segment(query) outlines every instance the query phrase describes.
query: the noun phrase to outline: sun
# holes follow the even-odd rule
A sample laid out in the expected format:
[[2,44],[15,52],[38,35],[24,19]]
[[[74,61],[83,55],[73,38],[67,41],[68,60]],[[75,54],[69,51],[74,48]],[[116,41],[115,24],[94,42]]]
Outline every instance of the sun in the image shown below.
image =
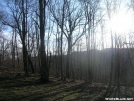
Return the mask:
[[109,27],[112,31],[113,32],[117,34],[117,35],[121,35],[122,34],[127,33],[131,30],[132,24],[132,19],[131,21],[132,16],[131,18],[130,14],[124,13],[120,13],[113,15],[108,23],[109,23]]

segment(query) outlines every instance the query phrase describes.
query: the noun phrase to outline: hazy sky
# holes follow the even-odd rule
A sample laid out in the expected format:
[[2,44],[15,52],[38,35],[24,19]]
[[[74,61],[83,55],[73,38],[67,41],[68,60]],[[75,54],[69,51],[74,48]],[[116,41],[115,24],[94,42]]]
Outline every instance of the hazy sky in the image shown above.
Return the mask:
[[[111,42],[110,37],[111,37],[110,34],[110,30],[111,28],[114,33],[114,35],[116,31],[116,34],[121,35],[126,34],[125,36],[127,39],[127,35],[134,30],[133,27],[134,29],[134,21],[133,17],[134,19],[133,15],[134,13],[130,9],[128,10],[129,7],[126,5],[130,2],[127,2],[130,0],[123,0],[119,9],[117,9],[118,11],[117,13],[113,14],[110,21],[109,22],[108,15],[106,10],[106,6],[104,2],[102,3],[103,4],[99,6],[104,7],[105,10],[104,11],[106,20],[105,25],[104,37],[105,43],[105,47],[109,47],[111,43],[109,42]],[[97,32],[96,34],[97,38],[96,36],[98,44],[102,41],[101,38],[101,34],[103,33]],[[1,8],[2,9],[6,10],[6,5],[3,1],[5,0],[0,0],[0,4]],[[6,29],[7,30],[3,32],[8,36],[8,34],[10,34],[9,37],[11,34],[9,28],[8,30]],[[85,40],[85,36],[83,40],[84,42]],[[105,0],[101,0],[103,1],[104,1]],[[116,0],[118,1],[120,0]]]

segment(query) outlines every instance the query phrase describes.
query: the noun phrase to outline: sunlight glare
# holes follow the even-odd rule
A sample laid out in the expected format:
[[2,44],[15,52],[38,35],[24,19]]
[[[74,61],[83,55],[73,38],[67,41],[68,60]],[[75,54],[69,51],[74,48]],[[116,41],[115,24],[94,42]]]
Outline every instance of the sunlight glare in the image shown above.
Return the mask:
[[132,25],[132,21],[130,15],[126,13],[121,13],[114,15],[111,19],[111,21],[109,21],[109,26],[112,31],[113,32],[120,35],[121,34],[128,33],[129,30],[130,32]]

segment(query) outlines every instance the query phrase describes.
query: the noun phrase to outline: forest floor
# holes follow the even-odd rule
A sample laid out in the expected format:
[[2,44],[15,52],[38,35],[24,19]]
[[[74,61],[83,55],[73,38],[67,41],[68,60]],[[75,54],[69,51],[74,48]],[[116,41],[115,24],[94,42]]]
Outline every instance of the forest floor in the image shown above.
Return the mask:
[[[8,70],[6,69],[0,69],[0,101],[103,101],[104,100],[103,96],[106,90],[106,86],[101,84],[88,84],[88,83],[81,80],[76,80],[74,81],[70,79],[66,80],[66,82],[61,81],[59,78],[56,78],[50,77],[50,82],[45,84],[41,83],[39,80],[39,75],[36,74],[32,75],[32,73],[29,77],[25,77],[22,75],[18,76],[14,76],[17,75],[13,72],[6,71]],[[129,94],[132,95],[132,94],[133,93]]]

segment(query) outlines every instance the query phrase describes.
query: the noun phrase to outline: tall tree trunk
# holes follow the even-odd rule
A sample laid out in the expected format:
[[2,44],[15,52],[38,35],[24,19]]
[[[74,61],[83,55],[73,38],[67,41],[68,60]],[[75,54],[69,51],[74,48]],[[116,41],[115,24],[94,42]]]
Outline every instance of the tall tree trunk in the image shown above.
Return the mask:
[[28,62],[27,58],[28,60],[27,53],[25,43],[23,40],[22,44],[23,42],[22,46],[23,44],[23,50],[22,48],[23,52],[23,62],[24,66],[25,76],[28,76],[28,64],[27,60]]
[[16,29],[13,29],[12,42],[12,66],[15,70],[15,31],[14,30]]
[[26,15],[25,17],[24,3],[24,0],[22,0],[22,13],[23,17],[22,24],[22,37],[23,35],[22,39],[22,43],[23,49],[22,48],[23,52],[23,60],[24,66],[25,76],[28,76],[28,62],[27,64],[28,59],[27,54],[27,50],[25,40],[27,31],[26,33],[26,23],[25,19]]
[[68,48],[67,55],[66,68],[66,77],[69,78],[70,78],[69,72],[70,62],[70,54],[72,50],[71,35],[70,37],[69,35],[68,40]]
[[61,56],[61,60],[60,58],[61,66],[60,64],[61,72],[61,80],[63,80],[64,79],[63,74],[63,61],[62,63],[63,59],[62,52],[63,54],[62,50],[62,46],[63,38],[63,33],[61,33],[61,48],[60,46],[61,50],[60,48]]
[[31,67],[32,73],[36,73],[35,72],[34,66],[31,59],[29,55],[28,56],[28,61]]
[[113,72],[113,61],[114,63],[113,59],[114,61],[113,48],[114,48],[113,45],[113,41],[112,30],[111,33],[111,41],[112,47],[111,60],[111,65],[110,70],[111,68],[110,73],[110,78],[109,83],[107,89],[105,93],[105,96],[109,93],[111,86],[113,82],[112,83],[113,79],[112,80]]
[[45,46],[44,42],[45,44],[44,40],[45,34],[45,27],[44,29],[45,23],[45,14],[46,0],[39,0],[40,14],[40,52],[41,66],[41,70],[40,68],[41,72],[41,81],[44,82],[48,82],[49,80],[49,75],[48,71],[49,73],[46,59],[45,47],[44,44]]

